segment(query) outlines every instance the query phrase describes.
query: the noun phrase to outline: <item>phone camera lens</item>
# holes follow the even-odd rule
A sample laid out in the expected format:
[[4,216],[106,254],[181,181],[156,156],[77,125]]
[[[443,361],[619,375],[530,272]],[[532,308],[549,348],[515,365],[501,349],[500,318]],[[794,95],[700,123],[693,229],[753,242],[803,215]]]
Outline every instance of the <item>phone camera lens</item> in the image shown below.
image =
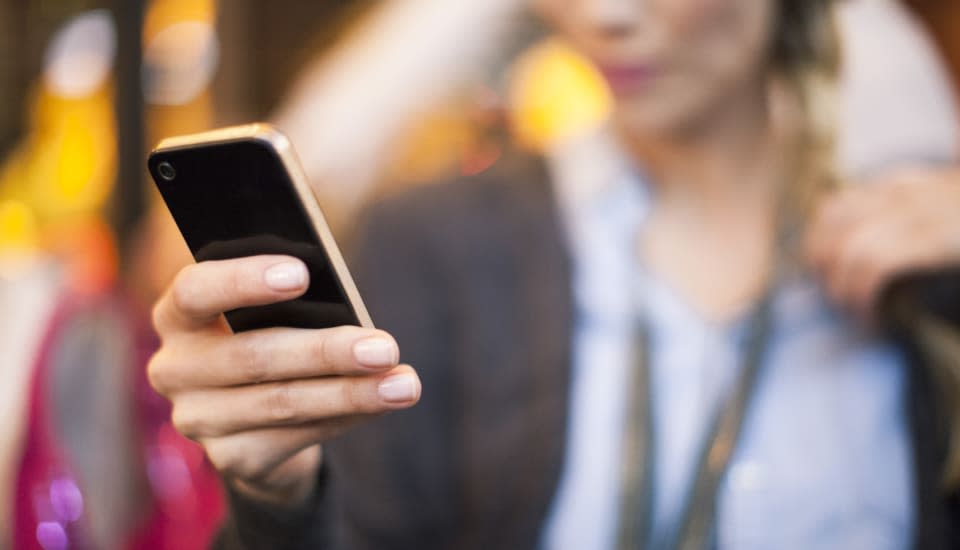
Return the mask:
[[168,182],[174,180],[176,176],[176,172],[173,166],[168,162],[164,161],[157,165],[157,171],[161,178]]

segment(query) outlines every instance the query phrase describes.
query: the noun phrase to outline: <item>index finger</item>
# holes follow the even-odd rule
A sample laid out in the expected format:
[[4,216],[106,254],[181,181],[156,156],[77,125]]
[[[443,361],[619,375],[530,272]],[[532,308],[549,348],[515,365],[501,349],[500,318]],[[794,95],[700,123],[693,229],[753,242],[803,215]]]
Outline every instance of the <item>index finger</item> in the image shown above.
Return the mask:
[[183,268],[154,309],[154,324],[161,334],[171,329],[191,329],[209,325],[218,319],[223,312],[245,307],[264,305],[293,299],[303,294],[309,283],[309,274],[303,262],[293,257],[273,255],[267,255],[225,260],[200,262]]

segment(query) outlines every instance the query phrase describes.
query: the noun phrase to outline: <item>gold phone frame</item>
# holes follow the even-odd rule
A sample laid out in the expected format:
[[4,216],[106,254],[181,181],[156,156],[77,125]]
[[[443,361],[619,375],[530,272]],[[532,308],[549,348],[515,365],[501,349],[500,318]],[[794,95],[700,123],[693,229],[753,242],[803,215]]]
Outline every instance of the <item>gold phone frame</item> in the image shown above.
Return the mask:
[[289,139],[273,126],[265,123],[251,123],[163,139],[154,149],[151,154],[203,146],[225,144],[234,142],[254,140],[265,144],[275,151],[290,178],[298,198],[302,204],[340,284],[361,326],[368,328],[374,328],[372,321],[321,210],[317,198],[310,185]]

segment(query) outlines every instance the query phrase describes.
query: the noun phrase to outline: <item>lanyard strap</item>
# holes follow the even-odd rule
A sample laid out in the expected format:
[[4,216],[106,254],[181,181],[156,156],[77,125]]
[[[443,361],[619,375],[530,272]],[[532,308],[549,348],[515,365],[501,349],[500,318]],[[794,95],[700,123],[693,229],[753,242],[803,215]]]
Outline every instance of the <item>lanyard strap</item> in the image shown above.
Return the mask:
[[709,430],[701,445],[693,485],[684,499],[675,529],[656,540],[652,539],[653,496],[655,460],[651,386],[650,382],[651,346],[649,325],[641,321],[636,342],[638,350],[636,367],[632,374],[631,388],[633,393],[628,400],[627,432],[622,445],[620,513],[618,540],[618,550],[637,550],[646,546],[657,549],[699,550],[708,547],[713,537],[717,490],[726,472],[740,433],[768,347],[772,322],[772,291],[767,291],[751,317],[745,351],[733,390],[711,420]]

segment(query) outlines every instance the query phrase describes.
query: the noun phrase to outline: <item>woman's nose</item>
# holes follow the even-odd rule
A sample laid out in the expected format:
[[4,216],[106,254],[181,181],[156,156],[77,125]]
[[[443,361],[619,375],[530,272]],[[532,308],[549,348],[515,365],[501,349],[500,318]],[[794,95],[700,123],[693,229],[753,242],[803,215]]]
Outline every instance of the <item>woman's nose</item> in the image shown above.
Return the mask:
[[644,18],[644,12],[650,8],[650,0],[580,0],[582,7],[581,13],[586,23],[608,35],[625,35],[635,31]]

